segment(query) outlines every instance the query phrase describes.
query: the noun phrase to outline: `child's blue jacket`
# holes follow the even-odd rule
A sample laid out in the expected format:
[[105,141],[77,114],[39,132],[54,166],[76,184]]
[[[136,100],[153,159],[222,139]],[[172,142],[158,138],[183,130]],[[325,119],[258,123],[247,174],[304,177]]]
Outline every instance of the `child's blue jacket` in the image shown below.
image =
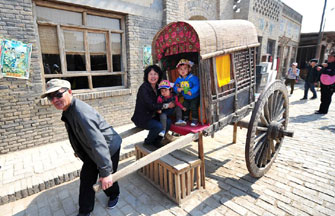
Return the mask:
[[190,74],[185,78],[184,78],[181,76],[178,77],[174,84],[174,88],[173,86],[175,92],[178,93],[177,90],[179,88],[189,87],[190,88],[189,91],[191,91],[192,95],[184,94],[184,91],[181,92],[184,98],[184,99],[188,100],[193,99],[199,96],[200,94],[200,86],[198,77],[192,74]]

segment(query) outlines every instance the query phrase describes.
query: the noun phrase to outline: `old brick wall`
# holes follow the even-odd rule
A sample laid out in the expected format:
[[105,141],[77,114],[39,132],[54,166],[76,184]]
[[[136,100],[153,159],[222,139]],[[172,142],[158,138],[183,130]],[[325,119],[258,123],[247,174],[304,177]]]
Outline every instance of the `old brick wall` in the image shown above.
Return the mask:
[[163,12],[164,10],[163,17],[163,24],[165,25],[172,22],[183,19],[182,16],[180,8],[182,4],[183,1],[173,0],[164,0],[163,3]]
[[220,5],[220,0],[183,0],[179,1],[175,0],[164,0],[163,2],[164,12],[163,19],[164,25],[179,20],[198,19],[213,20],[220,19],[220,11],[217,9]]
[[220,0],[219,3],[218,12],[220,15],[220,19],[222,20],[229,19],[233,19],[235,14],[235,12],[233,10],[233,6],[234,0]]
[[[66,139],[67,135],[61,117],[61,112],[55,109],[45,100],[41,100],[40,97],[43,88],[41,74],[41,66],[40,52],[37,48],[37,29],[33,19],[32,0],[0,0],[0,38],[19,40],[25,43],[31,43],[33,46],[29,80],[25,80],[12,78],[0,78],[0,154],[6,153],[39,145],[47,144]],[[152,39],[157,31],[162,27],[162,18],[136,15],[126,15],[126,33],[128,84],[128,89],[114,90],[105,92],[101,92],[77,95],[77,97],[83,100],[98,110],[112,126],[116,126],[131,122],[136,96],[137,89],[143,80],[143,47],[146,45],[151,45]]]
[[[114,126],[129,123],[133,112],[138,87],[143,81],[143,47],[151,44],[155,33],[164,25],[174,21],[195,18],[211,20],[216,19],[231,19],[235,18],[247,19],[255,24],[258,34],[263,37],[261,53],[265,54],[268,37],[276,42],[277,47],[279,34],[278,29],[279,21],[254,10],[260,6],[259,0],[241,1],[241,14],[235,14],[232,9],[233,0],[164,0],[128,1],[117,0],[113,1],[106,0],[86,1],[88,7],[99,9],[108,10],[125,14],[126,22],[126,33],[128,85],[126,89],[114,90],[110,91],[76,95],[95,108],[105,117],[108,122]],[[0,78],[0,154],[66,139],[67,136],[63,124],[60,120],[61,112],[56,110],[49,104],[39,98],[42,92],[43,87],[41,75],[41,66],[40,52],[37,48],[37,28],[33,20],[32,0],[0,0],[0,38],[13,39],[32,44],[33,48],[29,80],[24,80],[9,78]],[[57,0],[55,1],[81,5],[83,1],[76,0]]]
[[47,108],[43,108],[38,105],[39,101],[38,97],[41,92],[42,87],[38,57],[38,51],[36,48],[36,42],[35,31],[32,14],[32,5],[30,0],[14,0],[12,1],[0,0],[0,37],[8,39],[13,39],[21,41],[25,43],[31,43],[33,47],[30,74],[30,78],[25,80],[10,78],[4,78],[0,79],[0,137],[0,153],[4,153],[44,143],[51,141],[48,136],[49,130],[48,119],[51,117],[50,112],[46,112]]
[[190,19],[193,17],[202,17],[207,19],[208,20],[214,20],[219,19],[217,8],[219,0],[185,0],[183,6],[183,19]]

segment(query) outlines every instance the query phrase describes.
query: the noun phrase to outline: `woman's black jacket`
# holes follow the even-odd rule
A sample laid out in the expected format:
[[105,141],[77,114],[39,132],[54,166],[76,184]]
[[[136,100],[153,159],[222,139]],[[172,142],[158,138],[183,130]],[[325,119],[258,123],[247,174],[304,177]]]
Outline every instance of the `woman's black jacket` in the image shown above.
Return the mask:
[[[144,82],[140,87],[137,94],[135,109],[134,113],[131,119],[137,127],[146,128],[147,126],[148,121],[150,120],[156,115],[156,111],[162,109],[162,104],[158,104],[157,101],[157,95],[151,86],[151,84],[147,82]],[[157,85],[156,88],[157,90]]]

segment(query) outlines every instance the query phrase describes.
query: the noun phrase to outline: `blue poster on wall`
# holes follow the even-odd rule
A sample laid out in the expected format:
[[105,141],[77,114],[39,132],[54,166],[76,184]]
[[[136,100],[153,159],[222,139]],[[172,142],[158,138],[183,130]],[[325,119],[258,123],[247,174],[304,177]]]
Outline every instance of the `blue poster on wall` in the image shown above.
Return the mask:
[[26,44],[19,41],[4,39],[0,41],[0,68],[1,74],[5,77],[11,77],[25,79],[29,79],[29,73],[32,45],[30,44]]

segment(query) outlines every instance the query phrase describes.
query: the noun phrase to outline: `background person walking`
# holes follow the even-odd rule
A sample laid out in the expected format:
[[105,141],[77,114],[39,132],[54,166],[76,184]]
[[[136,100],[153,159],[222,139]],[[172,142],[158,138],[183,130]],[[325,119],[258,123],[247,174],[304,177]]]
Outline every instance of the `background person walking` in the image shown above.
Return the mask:
[[319,77],[319,73],[317,70],[316,63],[317,65],[318,60],[316,59],[312,59],[309,63],[307,70],[308,72],[305,80],[304,91],[304,97],[300,100],[306,100],[308,97],[308,91],[309,89],[312,91],[313,95],[314,96],[309,99],[315,99],[317,98],[317,94],[315,88],[316,84],[317,86],[317,81]]
[[289,83],[291,88],[290,94],[292,95],[294,90],[294,86],[298,78],[300,73],[300,69],[297,68],[298,63],[294,62],[289,69],[287,73],[287,76],[285,82],[286,87]]

